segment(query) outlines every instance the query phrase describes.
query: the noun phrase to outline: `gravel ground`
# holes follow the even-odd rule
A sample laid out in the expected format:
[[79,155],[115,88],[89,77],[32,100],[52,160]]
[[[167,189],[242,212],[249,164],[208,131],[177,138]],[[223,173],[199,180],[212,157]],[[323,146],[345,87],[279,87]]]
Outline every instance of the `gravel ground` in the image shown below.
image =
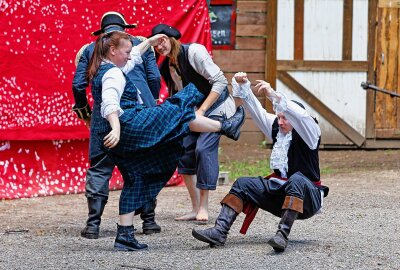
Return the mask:
[[[190,203],[185,187],[167,187],[159,194],[157,210],[157,220],[164,230],[159,234],[147,236],[142,234],[140,220],[135,218],[135,225],[138,229],[137,240],[149,244],[149,250],[138,252],[117,252],[112,249],[116,230],[119,191],[112,192],[103,217],[101,236],[98,240],[89,240],[79,236],[86,218],[86,201],[83,194],[7,201],[0,202],[0,269],[295,269],[400,269],[400,233],[399,208],[400,194],[399,151],[390,154],[393,165],[382,174],[377,168],[358,169],[349,173],[335,173],[324,176],[324,184],[330,186],[330,194],[324,202],[323,213],[307,220],[295,222],[292,231],[288,248],[281,254],[276,253],[265,243],[275,232],[279,219],[266,212],[259,211],[246,236],[238,233],[244,216],[240,215],[230,231],[226,245],[221,248],[210,248],[205,244],[194,239],[191,235],[191,228],[196,227],[209,227],[215,220],[220,208],[218,203],[229,190],[229,186],[218,186],[217,191],[210,193],[210,225],[197,225],[191,222],[177,222],[173,220],[174,216],[184,213],[190,209]],[[348,164],[357,162],[352,155],[345,154],[351,160]]]

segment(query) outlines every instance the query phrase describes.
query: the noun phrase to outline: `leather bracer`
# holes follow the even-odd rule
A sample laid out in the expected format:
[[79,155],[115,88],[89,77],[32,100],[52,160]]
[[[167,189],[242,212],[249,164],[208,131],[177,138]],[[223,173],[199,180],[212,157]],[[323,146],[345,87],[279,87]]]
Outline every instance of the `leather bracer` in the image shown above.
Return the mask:
[[86,104],[84,107],[80,108],[76,108],[76,105],[73,106],[72,111],[74,111],[79,119],[86,120],[91,118],[91,114],[92,112],[90,107],[89,104]]

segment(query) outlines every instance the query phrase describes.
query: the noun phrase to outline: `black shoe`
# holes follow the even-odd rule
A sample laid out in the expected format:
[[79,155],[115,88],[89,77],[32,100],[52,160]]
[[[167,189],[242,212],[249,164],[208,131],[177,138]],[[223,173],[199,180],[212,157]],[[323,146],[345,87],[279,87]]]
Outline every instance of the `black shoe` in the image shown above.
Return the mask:
[[212,228],[201,230],[192,229],[192,236],[198,240],[210,244],[210,247],[220,246],[224,246],[224,245],[226,241],[226,234],[225,236],[221,234],[213,227]]
[[276,235],[269,240],[268,243],[276,252],[283,252],[287,246],[288,240],[281,231],[277,231]]
[[88,239],[96,239],[99,237],[99,233],[102,213],[107,202],[107,198],[105,197],[99,198],[89,197],[88,199],[87,197],[88,207],[88,217],[87,222],[85,227],[81,232],[81,236]]
[[86,226],[81,232],[81,236],[88,239],[98,239],[99,237],[99,227],[92,227]]
[[238,214],[231,208],[227,205],[223,204],[221,211],[215,223],[215,226],[211,228],[203,230],[199,230],[193,229],[192,232],[192,236],[197,239],[204,242],[209,243],[211,247],[218,246],[222,246],[225,244],[229,230],[236,218]]
[[289,209],[285,209],[282,214],[282,217],[278,225],[278,229],[274,237],[271,238],[268,242],[269,245],[273,247],[273,249],[277,252],[283,252],[287,246],[288,242],[288,238],[292,227],[294,222],[297,218],[299,212]]
[[131,226],[121,226],[117,224],[117,226],[118,232],[115,240],[114,247],[116,250],[123,251],[135,251],[144,250],[148,248],[148,244],[142,244],[137,241],[134,236],[134,228],[131,224]]
[[161,228],[155,221],[155,216],[156,198],[154,201],[149,204],[146,208],[145,207],[140,215],[140,216],[143,221],[142,227],[143,231],[144,234],[148,235],[161,232]]
[[221,122],[221,129],[220,133],[223,135],[227,136],[227,137],[236,141],[239,139],[240,135],[240,129],[243,124],[245,120],[245,111],[243,106],[239,106],[236,110],[235,114],[231,117],[228,120],[225,115],[224,118]]
[[148,224],[144,223],[142,229],[143,230],[143,234],[148,235],[150,235],[155,233],[159,233],[161,232],[161,228],[158,224],[154,222],[153,224]]

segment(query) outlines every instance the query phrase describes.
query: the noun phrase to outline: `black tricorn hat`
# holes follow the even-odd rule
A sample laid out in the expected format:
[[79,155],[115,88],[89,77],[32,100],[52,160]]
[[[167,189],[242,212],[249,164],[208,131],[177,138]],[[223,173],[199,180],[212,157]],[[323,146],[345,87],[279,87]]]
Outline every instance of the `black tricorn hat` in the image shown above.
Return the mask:
[[134,28],[138,25],[134,24],[127,24],[124,17],[121,13],[115,12],[111,11],[113,12],[108,12],[103,15],[101,21],[101,29],[98,30],[93,32],[92,35],[96,36],[101,34],[102,33],[108,33],[112,31],[124,31],[125,28]]
[[181,39],[181,33],[175,28],[171,26],[164,24],[159,24],[152,28],[152,31],[150,38],[151,37],[157,34],[164,34],[169,37],[172,37],[178,40],[180,37]]

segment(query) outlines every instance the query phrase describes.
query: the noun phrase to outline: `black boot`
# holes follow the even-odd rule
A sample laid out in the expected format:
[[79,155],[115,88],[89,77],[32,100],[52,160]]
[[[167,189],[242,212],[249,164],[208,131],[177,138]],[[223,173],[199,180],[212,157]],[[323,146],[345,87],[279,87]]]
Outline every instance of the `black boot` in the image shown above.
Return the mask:
[[155,198],[154,200],[149,206],[144,209],[140,215],[140,216],[143,221],[142,227],[143,231],[144,234],[149,235],[155,233],[159,233],[161,232],[161,228],[155,221],[155,209],[157,200]]
[[193,229],[192,232],[193,237],[199,240],[210,244],[211,247],[218,246],[223,246],[226,241],[227,235],[230,229],[238,214],[230,207],[224,204],[218,217],[215,223],[215,226],[211,228],[203,230],[199,230]]
[[114,245],[114,248],[120,251],[137,251],[145,249],[149,248],[147,244],[142,244],[137,241],[134,236],[134,229],[133,225],[127,226],[121,226],[117,224],[117,234]]
[[220,133],[223,135],[227,136],[227,137],[236,141],[239,139],[240,133],[240,129],[243,124],[245,120],[245,111],[243,107],[244,106],[239,106],[236,110],[235,114],[231,117],[228,120],[225,115],[224,119],[221,122],[221,129]]
[[88,213],[88,217],[86,226],[81,232],[81,236],[90,239],[97,239],[99,236],[99,232],[102,213],[103,215],[104,208],[107,202],[107,197],[102,198],[98,198],[88,197],[87,199],[89,212]]
[[268,242],[268,244],[272,246],[276,252],[283,252],[285,249],[287,245],[288,241],[288,237],[290,233],[291,228],[294,222],[297,218],[299,212],[290,209],[286,209],[283,213],[280,221],[278,227],[278,231],[277,231],[275,236],[271,238]]

